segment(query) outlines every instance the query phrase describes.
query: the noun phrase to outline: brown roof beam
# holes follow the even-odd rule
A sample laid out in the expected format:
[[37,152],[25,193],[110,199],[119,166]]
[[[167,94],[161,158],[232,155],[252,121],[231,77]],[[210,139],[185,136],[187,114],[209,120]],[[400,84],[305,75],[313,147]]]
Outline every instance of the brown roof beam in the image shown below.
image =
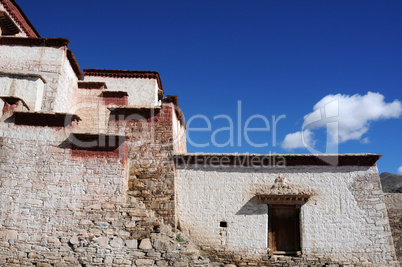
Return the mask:
[[179,154],[174,156],[175,160],[177,166],[200,165],[205,166],[236,166],[259,167],[268,167],[299,166],[366,166],[374,166],[381,155],[371,154],[324,154],[320,155],[306,154],[237,154],[215,154],[211,153],[201,154],[190,154]]
[[101,94],[102,97],[113,97],[120,98],[128,96],[128,93],[124,91],[103,91]]
[[79,121],[81,120],[79,116],[75,114],[62,113],[44,112],[25,112],[15,111],[14,114],[14,121],[16,125],[40,126],[45,127],[45,126],[52,127],[65,127],[69,125],[74,121]]
[[177,107],[179,107],[178,97],[174,95],[167,95],[163,100],[163,102],[168,103],[172,103]]
[[78,88],[81,89],[95,89],[100,90],[107,89],[107,86],[105,82],[91,82],[81,81],[83,82],[78,82]]
[[8,15],[5,11],[0,11],[0,26],[2,31],[1,35],[3,36],[19,34],[20,30],[16,24],[14,22]]
[[75,73],[79,80],[82,80],[84,77],[80,67],[76,58],[73,52],[69,49],[67,49],[67,57]]
[[65,38],[37,38],[15,37],[10,37],[2,36],[0,39],[0,45],[9,45],[30,46],[34,46],[55,47],[61,47],[63,46],[67,47],[68,46],[69,40]]
[[40,35],[28,18],[22,10],[20,6],[17,4],[15,0],[0,0],[3,5],[12,18],[16,21],[27,35],[29,37],[38,38],[42,37]]

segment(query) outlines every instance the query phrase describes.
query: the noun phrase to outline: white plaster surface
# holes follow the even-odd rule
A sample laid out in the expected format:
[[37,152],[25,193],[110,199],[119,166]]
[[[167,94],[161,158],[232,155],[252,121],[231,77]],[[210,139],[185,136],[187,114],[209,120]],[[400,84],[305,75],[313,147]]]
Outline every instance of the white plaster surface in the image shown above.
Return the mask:
[[185,153],[187,152],[186,141],[186,129],[184,125],[182,125],[176,114],[174,110],[176,107],[175,108],[173,104],[173,113],[172,111],[173,117],[173,123],[172,121],[173,128],[174,148],[174,152],[177,153]]
[[43,94],[44,88],[44,84],[42,80],[38,77],[30,76],[9,75],[5,74],[0,74],[0,96],[9,96],[21,98],[27,105],[31,111],[39,111],[41,107],[42,103]]
[[73,105],[78,105],[74,98],[74,94],[78,87],[78,79],[74,72],[66,54],[62,56],[61,71],[58,81],[57,90],[55,97],[53,111],[58,112],[68,112],[74,109]]
[[42,47],[10,46],[6,45],[0,45],[0,72],[13,73],[36,76],[34,75],[39,75],[45,80],[43,92],[43,99],[41,105],[41,111],[49,111],[66,112],[71,109],[72,101],[73,97],[72,92],[77,87],[76,83],[77,79],[70,66],[66,56],[66,51],[64,48]]
[[140,78],[121,78],[99,77],[86,75],[84,80],[86,81],[105,82],[109,91],[124,91],[128,93],[128,105],[137,106],[154,106],[158,105],[158,84],[156,79]]
[[[380,187],[377,167],[322,167],[316,166],[276,168],[226,167],[190,167],[177,167],[177,215],[180,226],[197,244],[252,255],[267,253],[268,243],[268,205],[258,204],[252,200],[256,193],[274,184],[275,179],[279,176],[285,177],[287,183],[303,187],[315,193],[301,209],[301,228],[302,254],[306,257],[329,257],[336,260],[352,262],[370,262],[382,265],[395,257],[390,235],[382,192]],[[229,226],[225,229],[219,227],[220,221],[226,221]]]

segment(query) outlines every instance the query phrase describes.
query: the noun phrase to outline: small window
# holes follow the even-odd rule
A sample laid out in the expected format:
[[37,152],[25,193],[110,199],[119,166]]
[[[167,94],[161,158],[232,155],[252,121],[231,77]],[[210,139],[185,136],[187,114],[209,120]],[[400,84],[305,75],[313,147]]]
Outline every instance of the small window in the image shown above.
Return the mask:
[[225,228],[227,228],[227,222],[225,221],[221,221],[220,223],[220,227]]

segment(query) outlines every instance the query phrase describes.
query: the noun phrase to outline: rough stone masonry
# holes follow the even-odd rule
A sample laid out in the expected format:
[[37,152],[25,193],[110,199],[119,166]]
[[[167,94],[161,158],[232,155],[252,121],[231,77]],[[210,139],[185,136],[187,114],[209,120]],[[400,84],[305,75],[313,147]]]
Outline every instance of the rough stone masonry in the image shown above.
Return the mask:
[[[398,266],[386,208],[376,165],[379,156],[371,154],[335,155],[326,156],[304,155],[192,154],[186,154],[186,124],[176,96],[165,96],[159,72],[88,69],[82,72],[72,51],[68,49],[69,40],[62,38],[42,38],[14,0],[0,0],[0,98],[2,102],[0,131],[0,265],[5,266],[308,266]],[[398,211],[388,209],[394,223]],[[327,158],[340,160],[337,164],[329,164]]]

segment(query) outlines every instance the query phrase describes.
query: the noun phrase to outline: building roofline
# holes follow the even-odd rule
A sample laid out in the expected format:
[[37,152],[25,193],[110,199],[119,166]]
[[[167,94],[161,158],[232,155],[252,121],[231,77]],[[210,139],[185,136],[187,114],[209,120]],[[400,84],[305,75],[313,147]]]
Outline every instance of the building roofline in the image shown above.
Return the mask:
[[287,166],[368,166],[374,166],[378,160],[383,155],[371,154],[250,154],[226,153],[222,154],[214,153],[187,153],[174,155],[175,164],[179,166],[193,165],[230,166],[267,167],[278,166],[282,167]]
[[159,72],[147,70],[148,71],[138,70],[124,70],[102,69],[84,69],[84,76],[106,77],[115,78],[141,78],[156,79],[158,84],[159,90],[160,88],[163,92],[163,88]]
[[[10,45],[29,46],[60,47],[64,47],[68,48],[69,40],[65,38],[37,38],[15,37],[4,37],[4,36],[0,38],[0,45]],[[74,72],[79,80],[83,80],[83,74],[76,58],[71,49],[67,49],[67,57],[69,61]]]
[[68,46],[69,42],[70,41],[66,38],[45,38],[19,37],[15,37],[4,36],[0,37],[0,45],[10,45],[31,46],[38,46],[53,47],[57,47]]
[[179,104],[178,97],[175,95],[167,95],[163,100],[162,98],[162,103],[173,103],[175,112],[177,117],[180,121],[182,125],[186,128],[186,124],[185,123],[183,111],[180,109]]
[[42,37],[40,35],[28,18],[21,8],[16,2],[15,0],[0,0],[3,5],[10,15],[20,26],[27,35],[29,37],[38,38]]
[[178,97],[175,95],[168,95],[161,101],[168,103],[172,103],[177,107],[179,108],[179,104]]
[[74,72],[79,80],[83,80],[84,77],[80,67],[76,58],[72,50],[68,49],[67,50],[67,57],[72,67]]

